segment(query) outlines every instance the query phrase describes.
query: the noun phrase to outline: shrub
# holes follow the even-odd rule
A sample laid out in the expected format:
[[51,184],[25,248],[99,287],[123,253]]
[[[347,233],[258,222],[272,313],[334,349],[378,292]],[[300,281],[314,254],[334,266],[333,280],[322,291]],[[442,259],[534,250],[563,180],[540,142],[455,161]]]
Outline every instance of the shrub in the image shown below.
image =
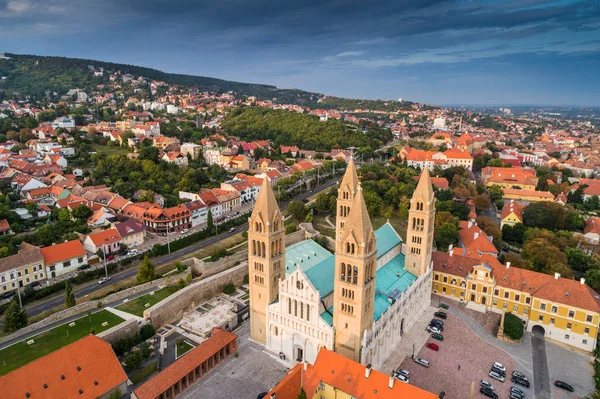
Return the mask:
[[149,324],[148,324],[141,326],[140,333],[140,337],[142,341],[145,341],[155,335],[155,330],[153,326]]
[[229,295],[233,294],[236,290],[236,288],[234,284],[230,283],[224,287],[223,292],[224,293],[228,295]]
[[143,359],[149,359],[152,355],[152,351],[149,344],[146,342],[142,342],[140,345],[139,350],[141,355]]
[[126,369],[132,370],[138,368],[142,362],[142,354],[138,351],[134,351],[124,359],[124,365]]
[[504,333],[510,338],[514,340],[521,339],[523,335],[524,329],[523,323],[521,319],[510,312],[505,313],[504,326]]
[[228,251],[224,248],[219,248],[212,252],[210,257],[208,260],[209,262],[213,262],[225,257],[228,255]]

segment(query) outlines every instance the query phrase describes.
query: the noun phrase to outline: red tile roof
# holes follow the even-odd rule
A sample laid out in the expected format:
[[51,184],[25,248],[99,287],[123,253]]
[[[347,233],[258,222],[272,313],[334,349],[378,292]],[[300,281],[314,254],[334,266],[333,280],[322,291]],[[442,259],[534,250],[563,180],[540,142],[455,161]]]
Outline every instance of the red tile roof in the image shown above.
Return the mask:
[[514,213],[522,223],[523,219],[522,212],[524,208],[524,207],[517,202],[513,200],[512,200],[507,203],[504,206],[502,210],[502,219],[506,218],[508,216],[512,213]]
[[86,255],[86,252],[79,240],[75,240],[67,242],[49,246],[40,249],[46,265],[50,265],[59,262],[78,257]]
[[154,399],[164,392],[205,361],[211,357],[220,350],[237,339],[237,335],[224,330],[215,328],[212,332],[212,336],[207,340],[203,342],[170,365],[160,373],[153,377],[135,390],[134,393],[138,399]]
[[125,382],[128,378],[120,364],[110,344],[93,335],[90,335],[53,352],[1,377],[0,375],[0,390],[3,399],[21,399],[26,398],[26,392],[31,399],[42,398],[46,399],[65,398],[91,399],[100,397]]
[[102,231],[90,234],[86,237],[90,238],[96,247],[99,246],[119,241],[121,237],[116,229],[112,228],[113,229],[109,229]]
[[488,253],[498,253],[498,250],[490,240],[486,234],[480,227],[476,225],[472,225],[471,227],[464,229],[459,230],[459,236],[464,247],[469,252],[473,253],[477,253],[477,251]]
[[9,224],[6,219],[2,219],[1,221],[0,219],[0,232],[8,231],[12,229],[11,228]]
[[586,225],[584,229],[584,234],[590,233],[594,233],[600,235],[600,218],[596,217],[591,217],[586,220]]

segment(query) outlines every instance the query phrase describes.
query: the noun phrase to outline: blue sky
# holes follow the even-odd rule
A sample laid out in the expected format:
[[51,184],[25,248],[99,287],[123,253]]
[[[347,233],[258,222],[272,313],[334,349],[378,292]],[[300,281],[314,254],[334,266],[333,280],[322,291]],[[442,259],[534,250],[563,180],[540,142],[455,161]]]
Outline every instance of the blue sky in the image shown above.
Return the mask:
[[600,105],[600,0],[372,0],[307,0],[223,0],[215,1],[193,0],[0,0],[0,52],[66,56],[127,63],[157,68],[166,71],[215,77],[240,81],[272,84],[285,88],[298,88],[333,95],[359,98],[404,99],[435,104],[543,104]]

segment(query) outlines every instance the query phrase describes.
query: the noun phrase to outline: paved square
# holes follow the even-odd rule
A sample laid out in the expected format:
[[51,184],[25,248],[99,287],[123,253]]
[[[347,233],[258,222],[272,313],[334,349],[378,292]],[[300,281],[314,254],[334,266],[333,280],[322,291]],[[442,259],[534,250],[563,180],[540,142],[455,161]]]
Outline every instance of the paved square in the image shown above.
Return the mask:
[[249,326],[246,322],[241,329],[235,332],[238,336],[238,357],[232,356],[219,365],[196,383],[182,393],[178,398],[189,399],[212,399],[216,398],[255,399],[259,393],[267,391],[277,384],[287,373],[288,368],[268,354],[263,351],[261,346],[248,340],[249,334]]
[[[548,340],[546,340],[545,345],[548,364],[550,389],[552,393],[552,399],[572,399],[584,397],[594,391],[593,367],[591,361],[591,357]],[[556,387],[554,385],[555,380],[561,380],[568,383],[574,387],[575,391],[572,393]]]
[[[410,383],[434,393],[445,392],[447,398],[469,398],[472,382],[475,389],[475,398],[484,397],[479,392],[479,381],[483,379],[493,384],[500,398],[507,398],[511,385],[510,376],[515,367],[515,362],[506,352],[484,341],[477,335],[463,322],[452,314],[448,314],[448,319],[444,321],[444,341],[438,341],[430,338],[426,341],[436,343],[441,348],[437,352],[425,347],[421,348],[417,356],[429,360],[432,364],[430,368],[426,368],[417,364],[409,357],[402,362],[401,367],[410,371]],[[507,369],[507,379],[504,383],[492,379],[487,375],[494,361],[502,363]],[[528,398],[532,397],[532,390],[523,388]],[[424,330],[422,334],[429,334]]]

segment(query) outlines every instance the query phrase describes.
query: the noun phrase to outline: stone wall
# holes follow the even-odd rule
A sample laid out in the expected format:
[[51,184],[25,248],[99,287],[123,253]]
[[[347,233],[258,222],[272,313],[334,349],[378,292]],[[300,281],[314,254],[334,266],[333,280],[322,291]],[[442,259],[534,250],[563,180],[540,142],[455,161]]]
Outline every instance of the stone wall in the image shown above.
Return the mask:
[[111,303],[120,301],[128,297],[139,293],[154,287],[169,285],[175,285],[180,278],[185,279],[189,272],[187,270],[181,273],[175,274],[117,292],[101,299],[87,301],[70,308],[57,312],[38,322],[27,326],[7,336],[0,338],[0,344],[25,335],[48,326],[54,323],[77,316],[85,316],[89,311],[93,311],[99,308],[98,304],[100,303],[100,307]]
[[149,321],[151,325],[157,329],[168,323],[181,318],[185,312],[195,307],[221,293],[227,284],[232,283],[238,286],[243,284],[244,278],[248,273],[247,261],[242,263],[216,275],[205,278],[184,288],[144,311],[144,317]]
[[112,344],[118,340],[127,337],[131,337],[139,332],[139,322],[134,319],[130,319],[107,330],[97,334],[97,337],[100,338],[109,343]]

